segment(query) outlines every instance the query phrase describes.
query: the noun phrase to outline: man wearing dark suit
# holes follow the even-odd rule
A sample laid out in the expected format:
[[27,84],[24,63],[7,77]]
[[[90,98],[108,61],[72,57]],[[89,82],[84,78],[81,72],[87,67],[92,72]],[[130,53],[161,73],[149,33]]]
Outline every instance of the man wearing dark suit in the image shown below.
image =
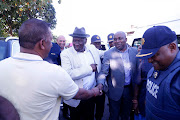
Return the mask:
[[[114,34],[114,43],[115,47],[112,48],[105,52],[101,71],[98,77],[98,84],[104,84],[104,89],[107,93],[108,99],[109,97],[109,102],[110,120],[118,120],[120,114],[121,120],[128,120],[129,118],[132,106],[133,87],[135,83],[137,76],[138,67],[139,63],[137,57],[136,59],[137,49],[132,47],[126,44],[127,40],[126,35],[124,32],[120,31]],[[107,81],[106,81],[106,77],[107,77]],[[106,86],[105,84],[107,82]]]

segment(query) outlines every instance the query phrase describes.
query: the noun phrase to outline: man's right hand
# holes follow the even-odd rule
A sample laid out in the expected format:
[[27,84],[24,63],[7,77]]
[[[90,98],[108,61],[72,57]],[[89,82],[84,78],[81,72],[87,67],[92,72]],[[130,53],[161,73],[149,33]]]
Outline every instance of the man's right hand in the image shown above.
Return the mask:
[[79,90],[75,96],[74,95],[74,99],[86,100],[92,97],[95,97],[101,95],[100,91],[98,87],[95,87],[90,90],[87,90],[83,88],[79,88]]
[[95,97],[98,96],[102,95],[101,94],[100,90],[101,91],[98,87],[97,87],[95,87],[91,89],[93,92]]

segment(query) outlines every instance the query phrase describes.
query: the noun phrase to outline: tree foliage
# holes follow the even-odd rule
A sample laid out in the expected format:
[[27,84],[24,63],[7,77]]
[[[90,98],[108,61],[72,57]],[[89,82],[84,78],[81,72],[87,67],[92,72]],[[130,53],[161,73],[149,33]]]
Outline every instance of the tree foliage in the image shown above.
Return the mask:
[[[55,28],[56,24],[56,18],[55,13],[56,13],[54,8],[52,4],[52,0],[1,0],[0,3],[0,24],[1,22],[0,29],[0,35],[7,36],[11,35],[12,36],[16,36],[19,28],[24,21],[31,18],[38,18],[50,23],[51,23],[51,27],[52,29]],[[61,2],[60,0],[59,3]]]

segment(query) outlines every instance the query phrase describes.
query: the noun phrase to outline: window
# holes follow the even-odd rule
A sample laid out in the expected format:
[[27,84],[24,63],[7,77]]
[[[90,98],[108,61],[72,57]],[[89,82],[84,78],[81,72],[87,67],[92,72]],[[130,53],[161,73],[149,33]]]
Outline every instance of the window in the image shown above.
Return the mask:
[[133,40],[132,47],[134,47],[138,48],[139,46],[140,44],[141,46],[141,38],[137,38]]

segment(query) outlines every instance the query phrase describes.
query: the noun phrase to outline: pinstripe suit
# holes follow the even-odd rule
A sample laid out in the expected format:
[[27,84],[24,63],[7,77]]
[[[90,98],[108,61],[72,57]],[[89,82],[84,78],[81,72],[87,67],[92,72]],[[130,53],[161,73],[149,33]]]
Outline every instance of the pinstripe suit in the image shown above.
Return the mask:
[[104,84],[106,81],[106,76],[107,78],[107,88],[106,92],[110,101],[110,119],[117,119],[117,116],[119,116],[119,112],[122,104],[122,98],[124,97],[128,99],[123,105],[125,105],[122,109],[127,115],[130,114],[131,107],[132,93],[133,86],[135,83],[137,78],[137,74],[139,62],[137,58],[136,59],[137,50],[136,48],[130,47],[128,49],[129,59],[131,67],[130,73],[131,75],[131,84],[127,87],[125,87],[125,74],[123,61],[121,57],[120,52],[116,47],[114,47],[105,52],[103,62],[101,71],[99,76],[98,77],[98,83],[100,83]]

